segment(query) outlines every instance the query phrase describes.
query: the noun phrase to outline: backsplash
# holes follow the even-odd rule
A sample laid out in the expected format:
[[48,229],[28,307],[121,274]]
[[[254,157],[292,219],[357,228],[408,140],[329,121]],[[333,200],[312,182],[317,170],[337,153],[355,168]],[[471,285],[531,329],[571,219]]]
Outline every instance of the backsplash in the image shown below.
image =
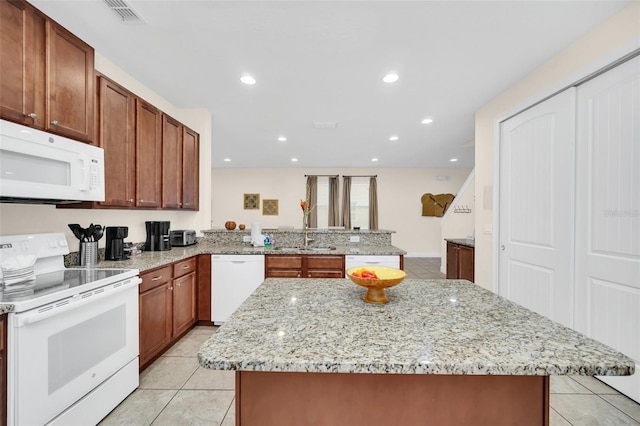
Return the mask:
[[[307,235],[314,240],[308,245],[313,246],[352,246],[357,247],[358,245],[367,246],[385,246],[392,245],[392,234],[396,231],[384,230],[342,230],[312,229],[307,231]],[[213,245],[243,244],[243,236],[251,236],[251,229],[243,230],[210,229],[202,231],[204,235],[203,239]],[[295,247],[304,245],[304,239],[305,231],[301,229],[263,229],[261,234],[270,236],[275,242],[275,246],[286,247]],[[359,242],[351,242],[350,239],[353,235],[359,237]]]

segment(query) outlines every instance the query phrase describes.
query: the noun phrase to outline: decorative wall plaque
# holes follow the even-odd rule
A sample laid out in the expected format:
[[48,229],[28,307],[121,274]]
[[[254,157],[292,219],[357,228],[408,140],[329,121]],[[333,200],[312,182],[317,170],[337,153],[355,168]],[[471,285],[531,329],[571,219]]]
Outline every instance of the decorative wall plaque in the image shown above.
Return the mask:
[[260,195],[258,194],[244,194],[244,209],[248,209],[257,210],[259,209],[260,201]]
[[263,202],[263,210],[262,214],[265,215],[278,215],[278,200],[276,199],[264,199]]

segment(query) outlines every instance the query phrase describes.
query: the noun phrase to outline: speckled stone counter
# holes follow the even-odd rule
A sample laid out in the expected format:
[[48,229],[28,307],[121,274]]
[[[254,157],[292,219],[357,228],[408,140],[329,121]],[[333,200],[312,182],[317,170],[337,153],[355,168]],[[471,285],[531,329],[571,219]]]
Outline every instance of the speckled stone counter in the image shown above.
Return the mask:
[[474,248],[475,246],[475,240],[469,239],[445,239],[445,241],[465,246]]
[[0,302],[0,315],[15,311],[14,310],[14,305],[12,304],[2,304],[1,300]]
[[[215,244],[203,238],[195,245],[187,247],[174,247],[170,250],[166,251],[144,252],[127,260],[115,261],[102,260],[96,264],[94,268],[114,268],[137,269],[142,272],[156,268],[200,254],[321,254],[331,254],[386,255],[403,255],[407,252],[390,245],[351,245],[335,246],[335,249],[326,251],[313,251],[288,247],[283,247],[287,250],[281,250],[281,246],[277,244],[273,247],[253,247],[247,243],[240,243],[220,245]],[[67,263],[66,267],[77,267],[79,266]]]
[[201,366],[209,368],[254,371],[430,374],[533,375],[627,375],[633,373],[635,363],[629,358],[608,347],[526,309],[478,286],[462,280],[407,280],[386,292],[391,302],[385,305],[371,305],[361,301],[366,290],[345,279],[267,279],[202,348],[198,355]]
[[390,301],[385,305],[372,305],[361,301],[366,290],[345,279],[267,279],[200,349],[198,356],[201,367],[236,371],[236,424],[270,426],[310,424],[321,425],[413,426],[436,425],[549,425],[549,376],[569,374],[592,375],[627,375],[634,372],[634,361],[608,347],[547,319],[465,280],[407,280],[386,291]]

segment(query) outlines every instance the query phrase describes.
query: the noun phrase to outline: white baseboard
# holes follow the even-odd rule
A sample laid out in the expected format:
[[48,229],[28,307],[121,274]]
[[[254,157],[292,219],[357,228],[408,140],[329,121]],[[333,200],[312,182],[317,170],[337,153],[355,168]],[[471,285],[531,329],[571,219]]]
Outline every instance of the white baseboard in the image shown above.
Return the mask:
[[440,272],[446,275],[446,266],[442,266],[441,264]]
[[418,257],[433,258],[437,258],[441,257],[441,253],[439,252],[433,252],[429,253],[421,252],[406,252],[408,253],[403,256],[408,257]]

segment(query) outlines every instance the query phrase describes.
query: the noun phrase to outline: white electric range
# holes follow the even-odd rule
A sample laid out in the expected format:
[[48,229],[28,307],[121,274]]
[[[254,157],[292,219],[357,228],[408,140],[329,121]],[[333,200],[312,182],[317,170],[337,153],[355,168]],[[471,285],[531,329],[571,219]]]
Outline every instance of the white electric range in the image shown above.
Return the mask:
[[27,272],[11,270],[3,271],[4,284],[1,294],[0,305],[13,305],[13,311],[8,314],[8,394],[7,413],[9,425],[45,425],[96,424],[138,386],[138,355],[139,351],[138,328],[138,269],[64,268],[64,255],[70,252],[63,233],[0,236],[0,264],[23,266],[26,261],[36,259],[32,269],[36,279],[16,283],[12,275],[29,277]]

